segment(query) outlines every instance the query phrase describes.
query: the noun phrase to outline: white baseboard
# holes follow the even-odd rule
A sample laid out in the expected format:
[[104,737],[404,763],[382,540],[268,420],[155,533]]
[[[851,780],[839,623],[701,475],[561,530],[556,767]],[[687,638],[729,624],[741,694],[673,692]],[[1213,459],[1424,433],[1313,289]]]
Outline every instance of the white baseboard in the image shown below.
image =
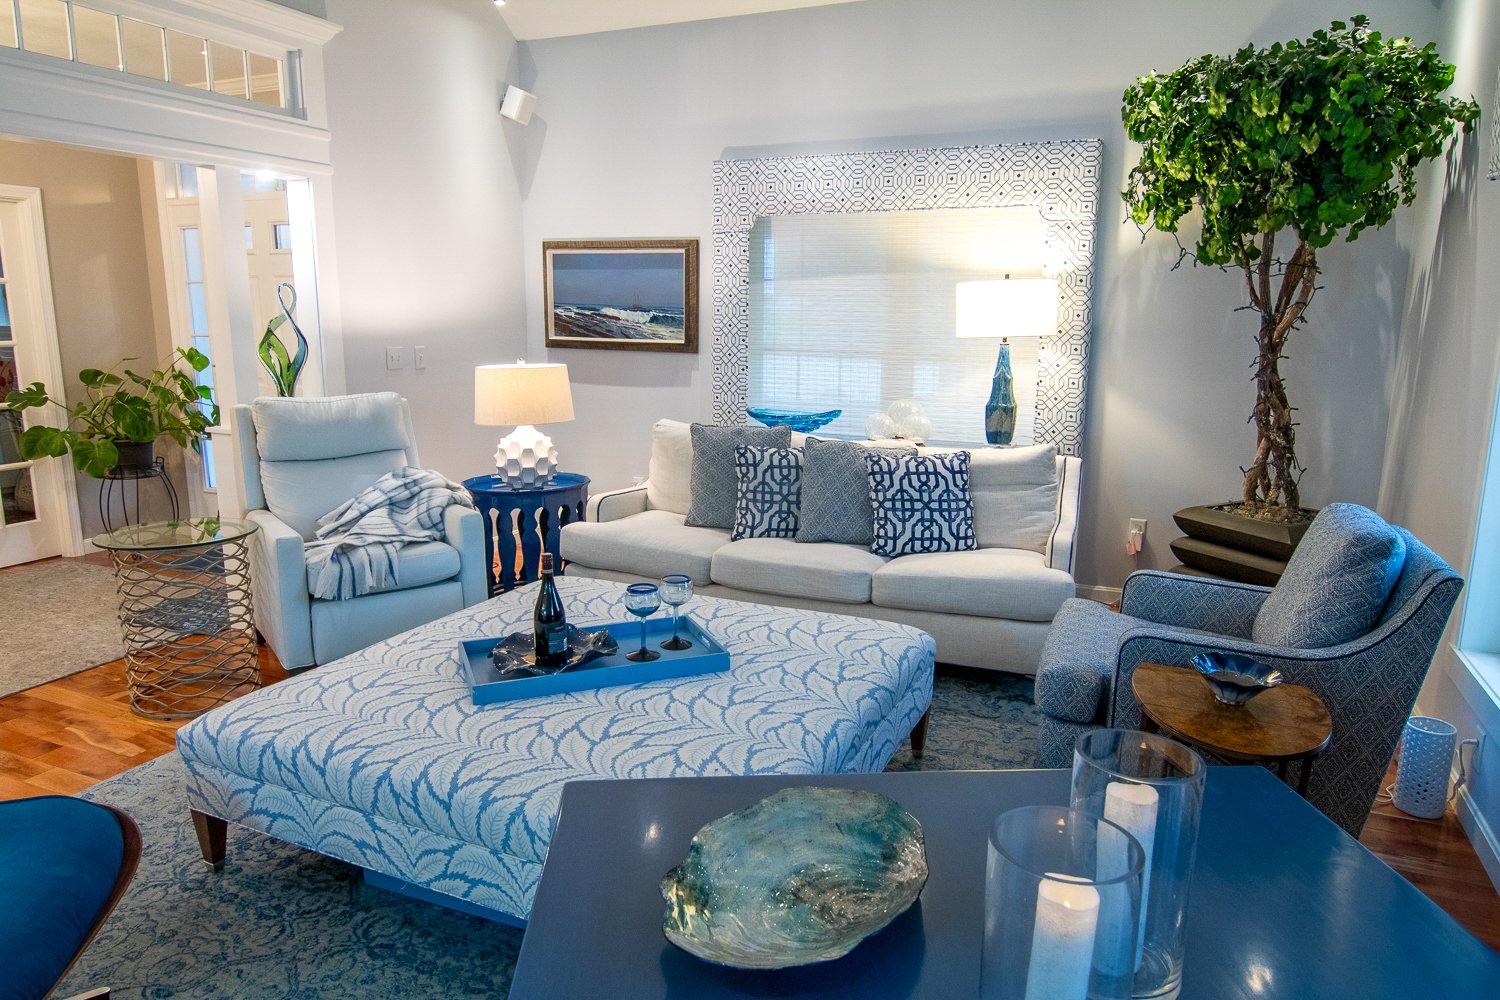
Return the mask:
[[1084,585],[1077,585],[1076,592],[1078,597],[1095,601],[1109,605],[1116,604],[1122,597],[1122,588]]
[[1467,786],[1458,788],[1455,806],[1457,816],[1493,886],[1500,892],[1500,841],[1482,813],[1474,808]]

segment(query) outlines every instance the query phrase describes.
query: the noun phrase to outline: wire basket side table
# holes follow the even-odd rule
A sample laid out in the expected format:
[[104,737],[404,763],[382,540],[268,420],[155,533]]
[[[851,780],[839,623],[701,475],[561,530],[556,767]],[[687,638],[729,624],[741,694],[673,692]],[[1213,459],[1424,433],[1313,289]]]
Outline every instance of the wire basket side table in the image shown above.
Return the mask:
[[205,517],[125,526],[94,537],[93,543],[111,554],[120,601],[119,616],[126,648],[126,662],[131,708],[136,714],[155,719],[190,718],[261,685],[250,586],[249,538],[257,528],[251,523]]

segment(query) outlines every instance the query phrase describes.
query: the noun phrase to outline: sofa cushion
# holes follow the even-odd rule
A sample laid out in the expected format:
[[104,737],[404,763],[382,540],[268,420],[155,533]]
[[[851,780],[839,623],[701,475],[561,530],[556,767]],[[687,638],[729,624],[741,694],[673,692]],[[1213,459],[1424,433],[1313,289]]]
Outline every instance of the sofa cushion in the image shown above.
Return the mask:
[[1043,555],[1028,550],[991,548],[968,551],[905,555],[890,561],[876,571],[872,580],[872,600],[877,606],[1002,618],[1019,621],[1051,622],[1064,601],[1076,595],[1075,583],[1068,573],[1047,567]]
[[[369,593],[412,589],[457,576],[461,565],[459,553],[453,546],[440,541],[427,541],[408,544],[398,549],[396,555],[396,582],[387,585],[370,587]],[[315,571],[309,567],[307,581],[309,591],[313,591]]]
[[871,598],[871,575],[888,561],[862,547],[827,543],[808,545],[784,538],[755,538],[731,542],[713,554],[711,577],[714,583],[749,591],[854,604],[867,603]]
[[564,526],[561,532],[560,549],[564,561],[576,561],[585,566],[634,574],[651,580],[673,573],[683,573],[692,577],[695,584],[711,583],[710,562],[713,553],[729,541],[729,532],[720,529],[685,526],[683,515],[664,510],[650,510],[608,522],[577,522]]
[[801,496],[803,456],[799,450],[780,448],[764,448],[742,445],[736,448],[737,491],[735,516],[731,540],[762,537],[792,538],[797,534]]
[[790,442],[791,430],[787,427],[716,426],[694,423],[691,427],[692,451],[691,482],[691,505],[684,522],[689,526],[727,529],[732,526],[735,512],[736,488],[735,447],[749,445],[772,448],[787,448]]
[[1405,562],[1406,545],[1399,533],[1372,511],[1356,504],[1332,503],[1319,513],[1294,552],[1280,580],[1264,602],[1252,628],[1253,641],[1265,645],[1302,648],[1323,648],[1343,644],[1369,632],[1378,620]]
[[652,508],[686,515],[691,505],[691,477],[693,453],[690,424],[664,419],[656,422],[652,427],[651,449],[646,486],[648,504]]
[[959,451],[939,455],[900,457],[873,451],[864,456],[869,471],[873,529],[872,553],[891,557],[923,552],[963,551],[976,548],[973,505],[970,491],[969,452]]
[[864,457],[871,449],[893,455],[915,455],[917,450],[911,446],[874,449],[859,442],[809,438],[805,445],[801,506],[796,538],[800,542],[831,542],[869,546],[873,540],[868,469]]

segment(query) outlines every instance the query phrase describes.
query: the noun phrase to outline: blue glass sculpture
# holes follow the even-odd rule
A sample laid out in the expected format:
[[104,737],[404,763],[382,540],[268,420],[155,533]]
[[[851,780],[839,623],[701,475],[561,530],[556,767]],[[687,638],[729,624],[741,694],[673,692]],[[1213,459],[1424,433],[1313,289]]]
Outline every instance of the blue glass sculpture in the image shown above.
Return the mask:
[[810,433],[823,427],[842,415],[841,409],[814,412],[780,409],[765,407],[748,407],[746,411],[749,416],[768,426],[787,425],[795,432]]
[[1282,683],[1283,677],[1280,671],[1245,655],[1218,651],[1199,653],[1192,658],[1193,664],[1206,679],[1215,698],[1223,704],[1234,706],[1242,705],[1258,694]]
[[917,820],[887,796],[857,789],[800,787],[781,790],[748,808],[709,822],[694,836],[686,859],[664,877],[660,888],[668,904],[662,928],[671,942],[706,961],[738,968],[769,969],[803,965],[840,958],[907,909],[918,897],[929,876],[922,830]]

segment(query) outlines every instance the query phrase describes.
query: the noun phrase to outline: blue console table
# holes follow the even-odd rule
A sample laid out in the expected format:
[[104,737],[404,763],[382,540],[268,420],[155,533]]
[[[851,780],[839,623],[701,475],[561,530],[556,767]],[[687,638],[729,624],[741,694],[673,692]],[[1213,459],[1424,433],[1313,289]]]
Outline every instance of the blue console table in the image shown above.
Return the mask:
[[[512,487],[495,474],[466,479],[463,484],[473,496],[476,505],[483,517],[485,550],[488,555],[489,593],[494,596],[539,578],[540,555],[545,547],[560,568],[559,536],[562,525],[584,520],[588,495],[589,476],[569,473],[555,473],[545,486],[526,488]],[[520,539],[521,555],[519,568],[508,542],[497,552],[496,522],[502,527],[513,526]]]

